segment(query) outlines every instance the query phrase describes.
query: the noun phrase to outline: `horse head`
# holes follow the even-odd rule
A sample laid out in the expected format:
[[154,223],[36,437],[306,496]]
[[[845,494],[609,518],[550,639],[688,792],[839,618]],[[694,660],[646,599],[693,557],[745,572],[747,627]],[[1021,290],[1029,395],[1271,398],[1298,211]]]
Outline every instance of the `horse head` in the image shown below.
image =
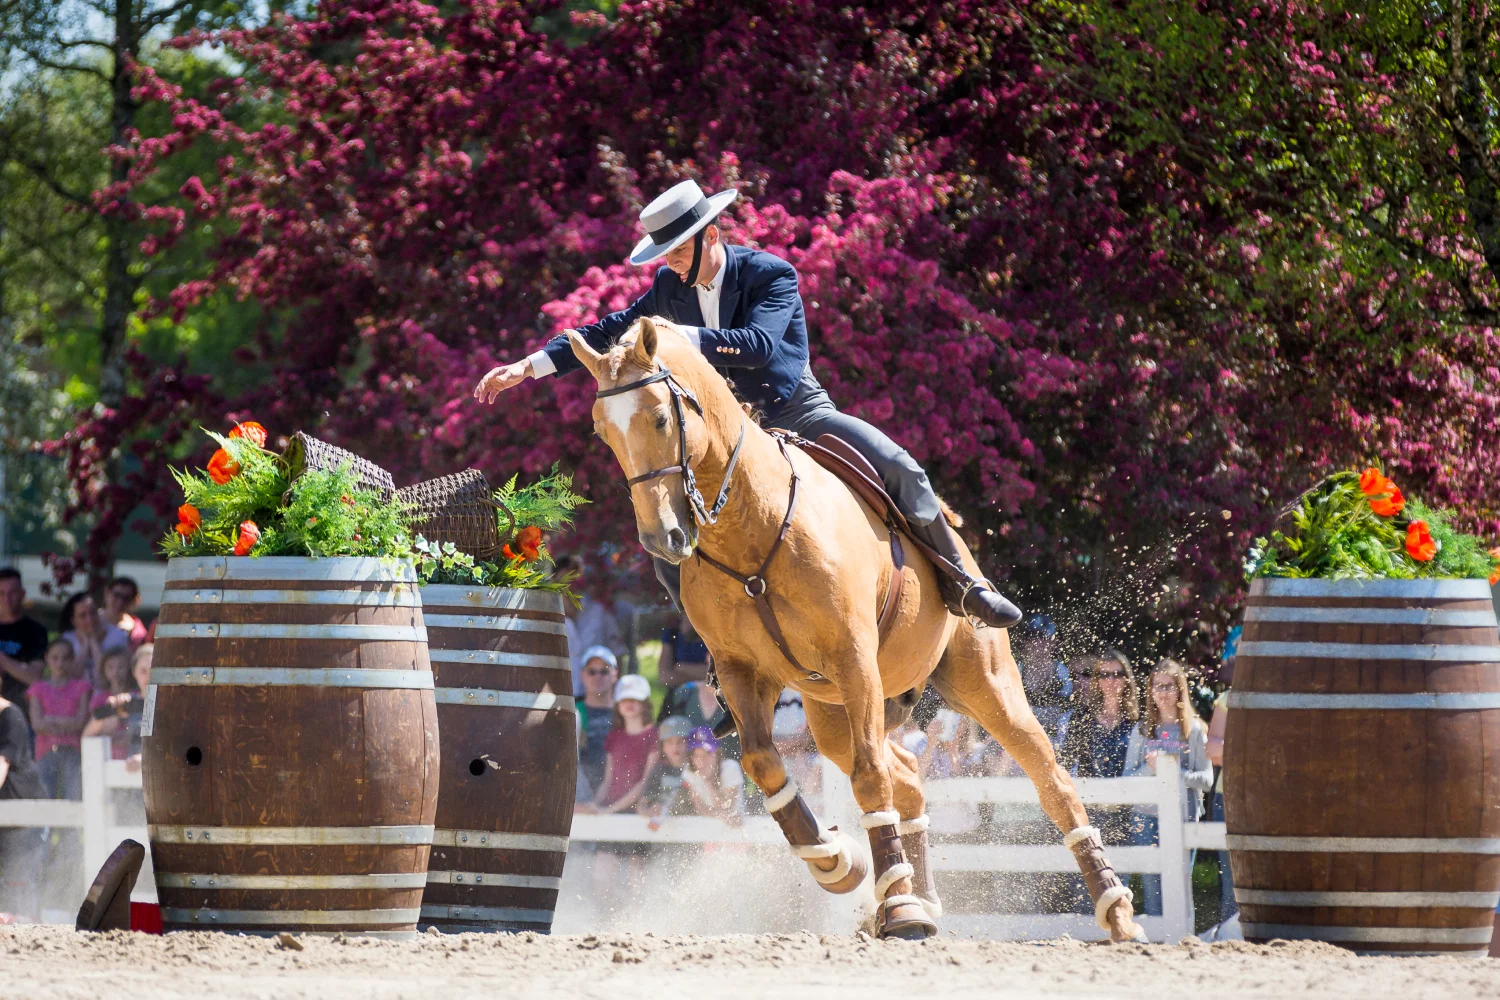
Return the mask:
[[568,333],[574,353],[597,380],[600,392],[592,411],[595,433],[609,445],[628,481],[641,545],[654,557],[676,565],[691,557],[697,544],[699,523],[690,499],[692,474],[714,443],[703,405],[711,405],[702,371],[708,367],[679,327],[661,318],[640,318],[607,353],[596,352],[576,331]]

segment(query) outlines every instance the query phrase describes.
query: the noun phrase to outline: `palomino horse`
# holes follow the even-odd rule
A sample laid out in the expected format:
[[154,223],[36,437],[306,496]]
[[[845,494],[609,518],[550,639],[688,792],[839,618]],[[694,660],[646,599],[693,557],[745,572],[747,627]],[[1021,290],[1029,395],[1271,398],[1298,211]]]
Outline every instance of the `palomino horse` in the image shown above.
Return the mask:
[[[1115,941],[1143,939],[1127,890],[1111,869],[1068,774],[1057,764],[1050,742],[1029,707],[1005,630],[976,627],[947,613],[930,563],[917,554],[898,575],[885,523],[838,478],[749,419],[727,384],[673,323],[643,318],[606,354],[595,352],[578,334],[570,334],[572,349],[601,387],[593,410],[596,432],[609,444],[629,481],[640,541],[650,554],[681,565],[681,593],[687,614],[714,657],[721,691],[740,732],[746,771],[766,795],[766,805],[815,879],[830,892],[852,892],[867,874],[863,854],[849,834],[827,829],[810,813],[773,744],[771,721],[782,688],[800,691],[816,746],[850,776],[873,858],[879,933],[918,939],[935,933],[940,907],[928,863],[925,804],[913,754],[887,738],[888,729],[902,723],[929,679],[950,705],[980,722],[1016,759],[1037,787],[1044,810],[1065,834],[1095,901],[1095,917]],[[881,616],[892,579],[903,580],[893,608]]]

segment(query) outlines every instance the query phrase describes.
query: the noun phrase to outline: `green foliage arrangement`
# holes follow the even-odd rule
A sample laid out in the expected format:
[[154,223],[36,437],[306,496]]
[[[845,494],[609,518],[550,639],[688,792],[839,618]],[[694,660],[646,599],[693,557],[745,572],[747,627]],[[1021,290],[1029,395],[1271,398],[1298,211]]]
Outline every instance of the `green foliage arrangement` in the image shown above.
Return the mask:
[[1451,514],[1406,497],[1378,468],[1370,467],[1362,473],[1344,471],[1328,476],[1303,494],[1282,513],[1281,520],[1287,527],[1274,530],[1269,538],[1257,538],[1247,563],[1248,576],[1341,579],[1489,578],[1491,585],[1500,581],[1500,547],[1486,551],[1479,540],[1452,527]]
[[542,532],[562,530],[572,523],[574,510],[589,501],[572,491],[572,476],[561,473],[556,463],[546,477],[520,488],[517,474],[492,495],[513,513],[518,528],[502,550],[502,561],[480,561],[448,542],[438,544],[418,535],[413,546],[419,580],[424,584],[472,584],[511,588],[548,590],[562,594],[577,605],[580,599],[570,586],[577,579],[577,573],[557,574]]
[[167,557],[221,555],[329,557],[340,556],[412,557],[413,551],[408,508],[401,502],[358,487],[356,475],[349,466],[334,470],[307,470],[292,481],[285,460],[264,448],[265,432],[259,425],[246,423],[227,436],[206,431],[220,446],[204,470],[172,470],[186,501],[178,510],[179,524],[160,541],[160,551]]

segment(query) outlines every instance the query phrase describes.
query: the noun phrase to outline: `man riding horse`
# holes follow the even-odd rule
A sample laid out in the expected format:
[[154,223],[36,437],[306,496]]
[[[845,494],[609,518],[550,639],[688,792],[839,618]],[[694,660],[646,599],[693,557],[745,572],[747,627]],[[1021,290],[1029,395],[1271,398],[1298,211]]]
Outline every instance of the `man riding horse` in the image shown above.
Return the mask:
[[[851,445],[875,467],[885,488],[916,535],[940,556],[940,589],[951,614],[972,617],[986,625],[1005,628],[1018,623],[1022,613],[986,581],[964,571],[963,543],[947,522],[926,473],[906,451],[869,423],[839,411],[811,371],[804,309],[795,268],[772,254],[742,246],[726,246],[714,220],[738,195],[733,189],[706,198],[697,184],[689,179],[666,191],[639,214],[646,233],[628,259],[639,266],[664,258],[651,288],[631,305],[577,331],[596,351],[605,351],[640,318],[662,316],[686,327],[705,357],[729,380],[739,398],[762,411],[762,426],[789,431],[811,441],[830,433]],[[565,331],[528,358],[490,370],[473,393],[487,403],[525,379],[567,374],[581,368]],[[666,560],[654,557],[655,572],[680,610],[680,567]],[[667,538],[685,557],[692,550],[689,538]]]

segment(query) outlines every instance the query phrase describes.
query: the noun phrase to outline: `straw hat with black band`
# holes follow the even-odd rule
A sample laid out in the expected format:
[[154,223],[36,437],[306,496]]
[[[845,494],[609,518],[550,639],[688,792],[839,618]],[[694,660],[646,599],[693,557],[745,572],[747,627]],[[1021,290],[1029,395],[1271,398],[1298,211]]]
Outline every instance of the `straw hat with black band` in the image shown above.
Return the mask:
[[706,197],[695,180],[686,180],[674,186],[654,200],[641,211],[639,219],[647,234],[635,247],[628,259],[631,264],[642,265],[662,257],[690,238],[694,238],[694,253],[686,284],[690,286],[698,284],[703,252],[703,231],[737,197],[738,191],[731,189]]

